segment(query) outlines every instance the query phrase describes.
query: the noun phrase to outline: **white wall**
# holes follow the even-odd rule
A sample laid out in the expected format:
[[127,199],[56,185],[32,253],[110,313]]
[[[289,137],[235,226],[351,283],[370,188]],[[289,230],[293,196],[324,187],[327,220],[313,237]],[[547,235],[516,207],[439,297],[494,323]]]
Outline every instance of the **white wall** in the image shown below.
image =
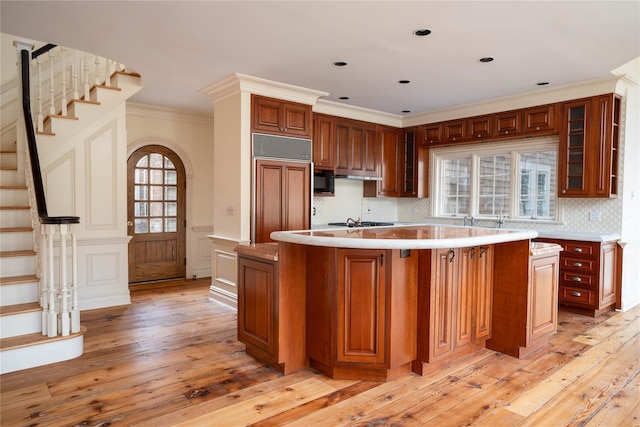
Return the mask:
[[207,235],[213,233],[213,177],[214,173],[213,162],[213,116],[205,115],[170,109],[138,104],[127,103],[127,158],[137,149],[143,146],[152,144],[164,146],[175,152],[184,163],[187,181],[187,265],[186,274],[189,279],[194,275],[201,277],[211,276],[211,254],[210,245]]

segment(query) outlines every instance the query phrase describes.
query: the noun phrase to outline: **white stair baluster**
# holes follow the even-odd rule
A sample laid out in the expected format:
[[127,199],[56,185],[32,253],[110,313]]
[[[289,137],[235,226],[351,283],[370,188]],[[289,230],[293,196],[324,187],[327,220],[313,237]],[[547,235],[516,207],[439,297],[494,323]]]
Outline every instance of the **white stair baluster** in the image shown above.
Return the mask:
[[38,103],[37,114],[37,131],[42,132],[43,130],[43,122],[44,118],[43,111],[43,105],[42,82],[42,56],[39,56],[36,61],[37,63],[37,78],[38,82],[37,91],[37,99]]
[[99,85],[101,84],[100,79],[100,71],[99,73],[100,65],[100,59],[96,54],[95,59],[95,85]]
[[71,333],[78,333],[80,330],[80,316],[77,286],[77,249],[76,236],[73,230],[73,226],[69,225],[71,237],[71,269],[72,267],[71,276]]
[[78,84],[78,59],[77,50],[74,49],[73,54],[73,60],[71,69],[72,81],[72,91],[73,89],[72,99],[76,100],[79,99]]
[[67,283],[67,260],[66,253],[68,225],[66,224],[60,224],[58,227],[60,236],[59,259],[59,288],[58,293],[59,305],[60,331],[63,336],[68,336],[70,331],[69,295],[69,291]]
[[46,225],[40,225],[40,238],[41,240],[39,257],[41,257],[41,268],[39,280],[40,300],[40,305],[43,309],[42,318],[42,328],[41,326],[42,335],[48,335],[48,290],[49,276],[48,253],[49,249],[48,242],[48,238],[46,232]]
[[104,84],[106,86],[110,86],[110,60],[106,58],[105,59],[105,65]]
[[57,335],[57,318],[55,298],[56,294],[54,285],[53,252],[53,235],[55,231],[53,225],[44,225],[46,236],[48,249],[47,250],[48,277],[47,288],[48,297],[46,314],[47,318],[47,336],[54,337]]
[[67,87],[68,83],[67,78],[66,55],[66,48],[62,47],[61,48],[62,62],[61,85],[61,107],[60,111],[62,116],[67,116]]
[[49,114],[54,115],[56,113],[55,109],[54,98],[55,94],[54,83],[54,56],[53,49],[48,50],[50,75],[49,82],[49,90],[50,94],[49,103]]
[[84,68],[83,66],[84,73],[83,77],[84,91],[84,100],[89,102],[90,98],[89,73],[89,66],[88,55],[86,51],[84,54]]

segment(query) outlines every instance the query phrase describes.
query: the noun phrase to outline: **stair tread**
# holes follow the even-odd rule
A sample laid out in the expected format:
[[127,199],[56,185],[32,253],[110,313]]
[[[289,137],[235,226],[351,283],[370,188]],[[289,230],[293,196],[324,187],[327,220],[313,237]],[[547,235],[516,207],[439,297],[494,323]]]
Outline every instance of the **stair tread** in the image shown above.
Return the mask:
[[98,101],[89,100],[81,99],[72,99],[69,104],[74,103],[80,103],[96,105],[100,105],[101,103]]
[[26,190],[27,188],[27,186],[21,185],[7,185],[9,186],[2,185],[1,187],[0,185],[0,189],[11,189]]
[[7,233],[12,232],[29,232],[33,231],[33,227],[28,227],[24,226],[26,227],[0,227],[0,233],[7,232]]
[[39,311],[43,310],[38,302],[29,302],[31,303],[26,303],[11,305],[4,306],[0,307],[0,317],[15,314],[31,312]]
[[2,166],[1,168],[0,166],[0,170],[7,171],[17,171],[17,167]]
[[31,208],[28,206],[0,206],[0,210],[28,210]]
[[0,154],[17,154],[17,151],[11,150],[0,150]]
[[0,277],[0,286],[5,285],[21,284],[22,283],[36,282],[40,281],[36,275],[23,275],[21,276],[16,276]]
[[0,349],[3,351],[40,344],[73,338],[86,333],[87,329],[85,326],[81,326],[80,332],[68,335],[69,336],[59,336],[51,337],[45,336],[40,332],[13,337],[0,339]]
[[37,135],[42,135],[55,136],[55,133],[51,132],[37,131],[36,132]]
[[3,257],[13,257],[28,256],[32,256],[37,254],[34,250],[19,250],[17,251],[4,251],[0,252],[0,258]]

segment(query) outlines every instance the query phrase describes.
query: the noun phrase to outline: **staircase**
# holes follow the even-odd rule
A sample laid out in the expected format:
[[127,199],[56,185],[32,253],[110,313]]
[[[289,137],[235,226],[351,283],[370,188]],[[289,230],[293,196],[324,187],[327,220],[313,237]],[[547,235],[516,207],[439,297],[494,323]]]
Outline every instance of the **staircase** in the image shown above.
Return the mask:
[[[20,133],[25,131],[17,125],[7,126],[3,123],[3,131],[0,149],[0,374],[58,362],[78,357],[83,353],[83,336],[86,329],[78,325],[74,327],[74,315],[67,313],[66,318],[46,309],[53,306],[59,311],[63,300],[70,305],[74,303],[74,290],[61,286],[56,290],[50,278],[50,290],[44,277],[46,268],[37,268],[44,263],[53,262],[38,258],[38,252],[40,226],[33,199],[33,190],[26,185],[24,175],[25,166],[21,162]],[[107,78],[87,89],[81,99],[71,99],[62,110],[36,121],[38,145],[47,144],[48,148],[61,144],[87,127],[106,110],[125,103],[127,99],[141,88],[138,74],[115,70],[112,74],[107,72]],[[76,314],[78,303],[75,295]],[[2,116],[5,123],[7,114]],[[55,332],[51,333],[51,323]],[[53,240],[60,238],[60,233]]]

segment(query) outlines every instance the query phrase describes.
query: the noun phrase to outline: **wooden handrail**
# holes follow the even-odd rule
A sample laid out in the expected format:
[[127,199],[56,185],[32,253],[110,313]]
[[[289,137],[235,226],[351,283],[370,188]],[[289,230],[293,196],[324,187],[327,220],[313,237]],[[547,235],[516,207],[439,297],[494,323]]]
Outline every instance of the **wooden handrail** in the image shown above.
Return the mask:
[[50,217],[47,211],[46,200],[37,148],[35,131],[34,129],[31,111],[30,88],[30,56],[28,50],[24,49],[20,53],[21,58],[22,96],[22,103],[24,119],[27,137],[27,142],[37,208],[39,219],[42,224],[76,224],[80,222],[80,218],[75,216],[66,216]]

